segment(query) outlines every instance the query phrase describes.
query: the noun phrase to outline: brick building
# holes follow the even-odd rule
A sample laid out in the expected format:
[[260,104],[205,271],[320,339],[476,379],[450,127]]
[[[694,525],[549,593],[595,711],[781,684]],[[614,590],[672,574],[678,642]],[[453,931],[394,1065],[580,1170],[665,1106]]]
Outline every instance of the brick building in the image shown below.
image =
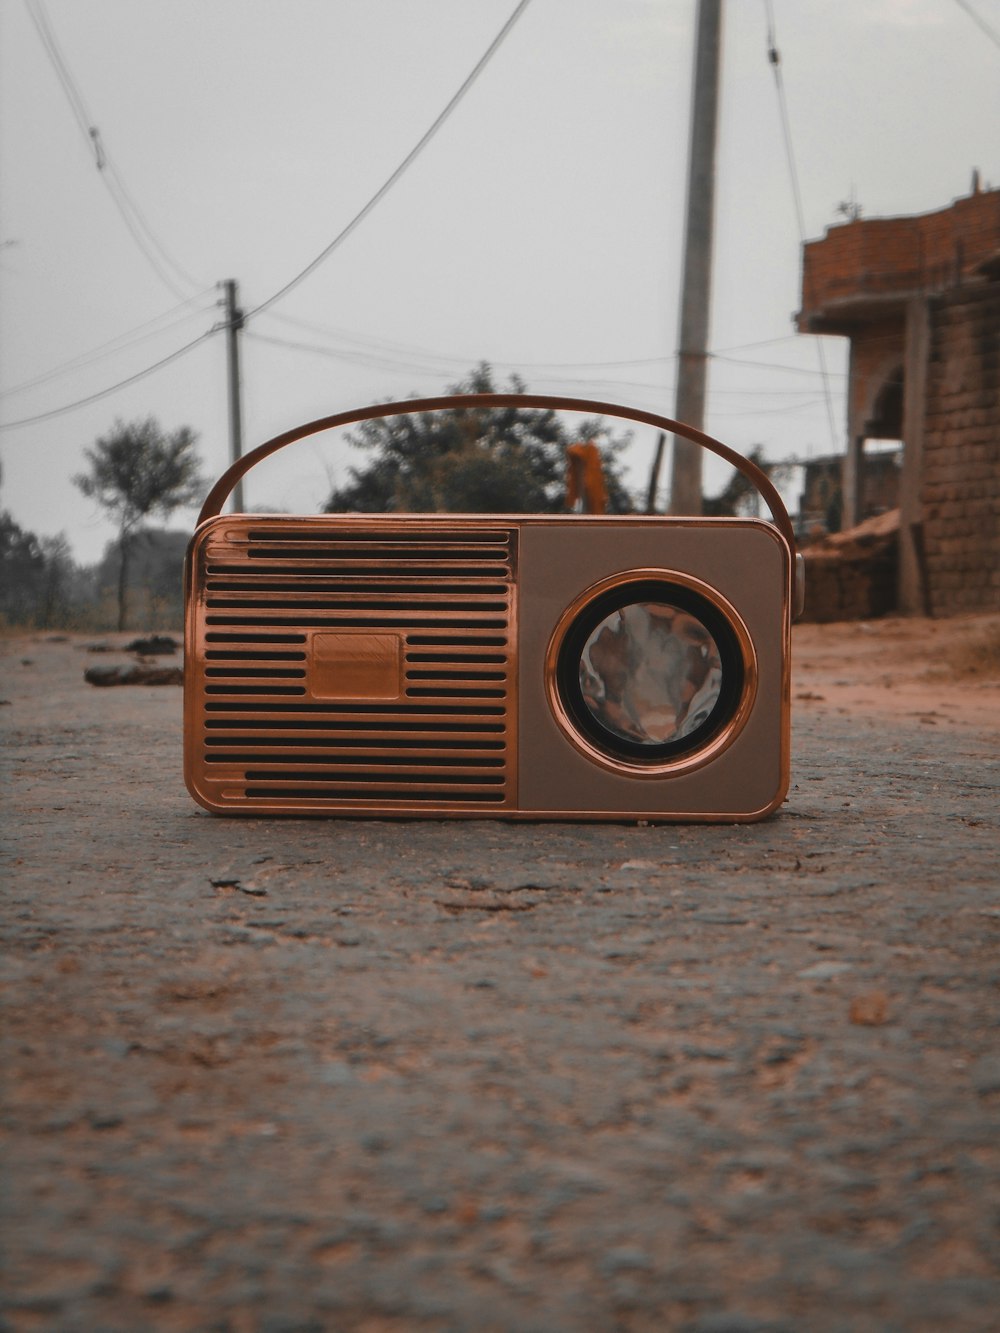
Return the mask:
[[[839,531],[843,526],[843,493],[842,480],[843,458],[840,454],[809,458],[802,463],[803,483],[798,505],[799,522],[806,532],[812,523],[829,532]],[[857,518],[863,520],[897,508],[899,504],[899,480],[903,450],[899,447],[867,454],[861,480]]]
[[841,335],[850,338],[847,451],[842,464],[843,522],[848,527],[862,517],[867,440],[901,440],[898,608],[904,611],[938,613],[1000,608],[1000,190],[981,191],[975,181],[973,193],[936,212],[912,217],[859,219],[828,229],[823,238],[804,245],[800,332]]

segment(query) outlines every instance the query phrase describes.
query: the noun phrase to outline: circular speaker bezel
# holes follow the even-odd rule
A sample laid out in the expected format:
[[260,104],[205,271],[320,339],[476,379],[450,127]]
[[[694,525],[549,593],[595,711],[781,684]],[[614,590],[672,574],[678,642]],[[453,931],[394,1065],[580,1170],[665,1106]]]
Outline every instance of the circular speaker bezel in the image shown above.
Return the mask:
[[[560,731],[578,751],[603,768],[630,778],[657,778],[671,776],[703,766],[731,745],[745,724],[752,709],[758,685],[757,658],[748,629],[729,601],[716,589],[689,573],[661,568],[638,568],[616,573],[588,587],[563,611],[549,642],[544,669],[547,700]],[[639,601],[659,602],[694,615],[715,639],[723,659],[723,689],[708,718],[686,738],[650,745],[631,742],[604,728],[583,701],[579,683],[579,659],[593,630],[614,611]]]

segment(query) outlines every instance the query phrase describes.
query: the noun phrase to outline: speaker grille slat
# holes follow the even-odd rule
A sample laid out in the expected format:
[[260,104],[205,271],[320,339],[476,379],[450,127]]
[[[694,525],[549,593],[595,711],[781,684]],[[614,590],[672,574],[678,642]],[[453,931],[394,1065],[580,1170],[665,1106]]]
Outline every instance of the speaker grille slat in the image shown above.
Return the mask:
[[399,788],[395,790],[354,788],[345,785],[336,789],[312,787],[280,787],[247,785],[244,794],[246,799],[266,801],[270,804],[292,802],[320,812],[335,803],[338,808],[349,809],[353,806],[366,813],[373,804],[391,814],[391,802],[396,802],[402,807],[417,807],[422,802],[435,808],[465,808],[471,803],[501,807],[511,803],[509,795],[503,790],[478,791],[467,789],[459,795],[451,790]]
[[[357,522],[333,519],[302,527],[257,520],[252,528],[230,527],[222,541],[215,536],[202,547],[202,655],[199,714],[202,770],[230,806],[399,809],[429,807],[474,809],[477,804],[513,805],[515,532],[511,529],[423,527],[418,519],[389,527],[361,529]],[[400,636],[402,659],[399,698],[334,699],[311,681],[312,634],[365,632]]]

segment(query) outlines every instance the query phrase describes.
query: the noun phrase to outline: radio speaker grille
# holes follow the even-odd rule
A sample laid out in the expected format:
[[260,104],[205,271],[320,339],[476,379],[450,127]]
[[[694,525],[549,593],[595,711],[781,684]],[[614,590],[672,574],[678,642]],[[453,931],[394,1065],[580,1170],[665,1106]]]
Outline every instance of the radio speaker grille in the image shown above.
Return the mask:
[[[196,666],[188,721],[198,733],[203,792],[226,808],[281,810],[376,805],[387,812],[430,805],[457,809],[504,808],[514,804],[516,715],[515,662],[516,532],[511,528],[405,525],[382,531],[343,520],[300,526],[237,518],[199,547],[201,602],[194,629]],[[319,641],[399,646],[392,687],[319,688],[315,644]],[[372,679],[386,677],[385,663]]]

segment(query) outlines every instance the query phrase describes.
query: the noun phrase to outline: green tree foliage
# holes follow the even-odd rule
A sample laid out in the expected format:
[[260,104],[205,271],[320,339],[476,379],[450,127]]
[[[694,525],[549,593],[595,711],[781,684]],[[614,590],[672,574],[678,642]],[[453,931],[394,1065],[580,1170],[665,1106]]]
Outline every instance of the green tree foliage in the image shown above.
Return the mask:
[[153,515],[168,516],[177,509],[196,501],[204,487],[194,450],[197,437],[187,426],[165,435],[152,417],[129,424],[119,420],[108,435],[98,438],[93,447],[85,451],[91,470],[73,478],[74,482],[85,495],[96,500],[117,523],[120,560],[118,587],[118,629],[125,629],[129,555],[133,537]]
[[[565,507],[566,465],[565,448],[575,440],[592,437],[602,450],[611,513],[631,512],[633,505],[621,479],[618,456],[630,437],[614,437],[602,422],[594,421],[572,431],[556,412],[537,409],[489,408],[412,414],[366,421],[348,437],[351,443],[372,455],[368,467],[350,469],[350,482],[333,491],[324,507],[326,512],[556,513]],[[483,362],[463,381],[449,389],[450,393],[526,392],[523,383],[514,375],[507,390],[496,389],[490,368]]]
[[[133,624],[139,617],[142,621],[137,627],[149,632],[181,624],[183,610],[183,564],[190,533],[183,531],[147,527],[135,535],[130,545],[127,594]],[[108,591],[117,588],[120,575],[120,548],[116,541],[108,544],[101,560],[93,571],[96,597],[103,603]]]
[[78,573],[71,558],[68,544],[64,537],[41,538],[21,528],[6,510],[0,513],[0,623],[46,628],[65,623],[70,613]]
[[5,622],[11,624],[24,624],[34,620],[34,612],[38,599],[38,590],[45,573],[45,559],[38,539],[34,534],[23,530],[6,510],[0,513],[0,611]]
[[80,571],[73,560],[69,544],[63,534],[53,537],[42,537],[39,542],[44,560],[44,573],[38,588],[38,599],[35,614],[36,623],[43,628],[67,624],[78,596],[77,590],[80,580]]

